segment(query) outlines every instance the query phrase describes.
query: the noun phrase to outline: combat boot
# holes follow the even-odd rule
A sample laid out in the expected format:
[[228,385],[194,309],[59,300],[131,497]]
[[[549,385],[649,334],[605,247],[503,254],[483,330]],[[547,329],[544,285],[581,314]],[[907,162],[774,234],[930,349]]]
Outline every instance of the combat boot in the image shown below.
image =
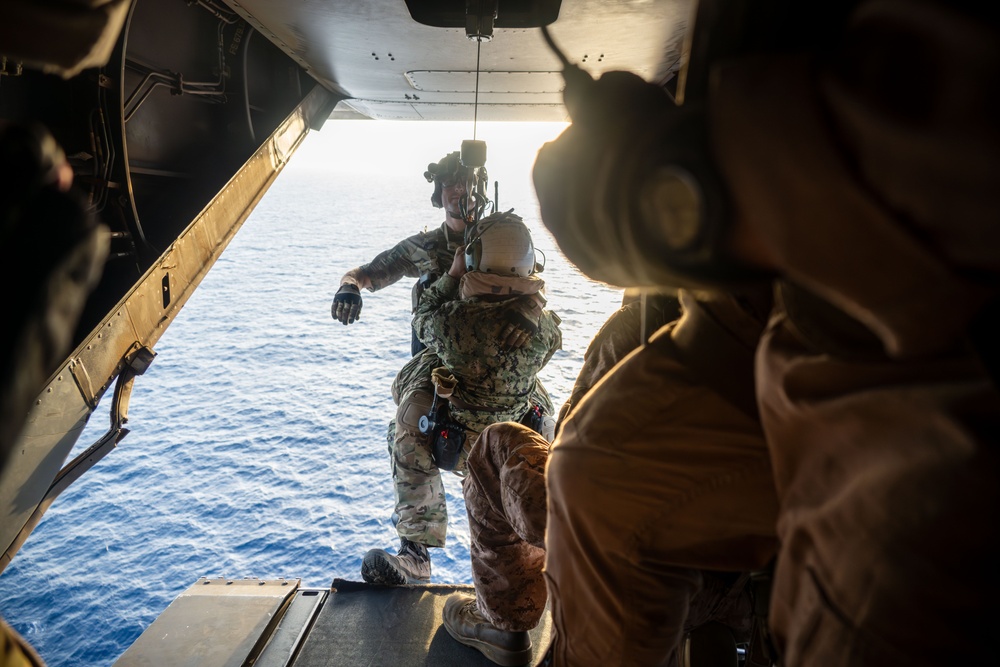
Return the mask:
[[372,549],[365,554],[362,565],[362,578],[369,583],[388,585],[396,585],[430,583],[431,563],[427,546],[401,538],[401,546],[396,556],[382,549]]
[[530,637],[527,631],[507,631],[498,628],[485,619],[479,611],[475,597],[462,594],[454,594],[446,600],[443,610],[443,624],[450,635],[457,641],[467,646],[477,649],[493,662],[504,667],[518,667],[530,664],[532,654]]

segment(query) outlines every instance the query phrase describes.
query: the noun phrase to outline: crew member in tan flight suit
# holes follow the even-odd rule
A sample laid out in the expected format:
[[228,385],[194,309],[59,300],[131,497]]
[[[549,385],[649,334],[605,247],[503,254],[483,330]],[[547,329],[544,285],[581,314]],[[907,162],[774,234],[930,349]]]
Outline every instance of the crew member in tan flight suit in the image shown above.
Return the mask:
[[[539,153],[534,173],[543,219],[569,258],[591,277],[620,285],[712,285],[748,282],[770,272],[777,280],[777,300],[755,359],[757,402],[774,477],[778,506],[778,544],[769,626],[783,665],[831,666],[987,664],[993,660],[997,616],[1000,488],[1000,409],[996,352],[1000,266],[997,194],[1000,190],[1000,134],[995,84],[1000,78],[1000,28],[995,11],[963,2],[865,0],[824,4],[821,24],[799,16],[779,37],[790,41],[715,62],[707,98],[676,105],[662,89],[621,71],[566,87],[567,105],[578,110],[573,126]],[[589,510],[596,483],[604,504],[627,511],[636,475],[656,472],[640,467],[620,479],[601,466],[581,465],[577,451],[614,448],[612,425],[634,419],[632,407],[618,404],[605,380],[574,411],[553,448],[548,470],[549,506],[546,568],[557,635],[550,662],[557,665],[632,664],[622,658],[646,607],[627,599],[617,608],[608,580],[651,565],[603,536],[616,528]],[[651,522],[638,545],[668,536],[688,542],[760,505],[761,495],[748,493],[742,505],[719,506],[713,520],[692,523],[683,511],[670,522]],[[708,484],[697,494],[709,504],[717,487]],[[727,427],[708,418],[705,432]]]

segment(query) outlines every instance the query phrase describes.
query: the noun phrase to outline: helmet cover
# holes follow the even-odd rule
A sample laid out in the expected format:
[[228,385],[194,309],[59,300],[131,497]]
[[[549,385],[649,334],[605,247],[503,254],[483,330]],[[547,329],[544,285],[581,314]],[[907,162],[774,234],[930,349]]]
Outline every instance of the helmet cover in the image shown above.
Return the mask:
[[530,233],[520,217],[509,212],[492,214],[481,220],[469,234],[470,241],[466,244],[465,257],[466,271],[479,271],[501,275],[526,277],[532,275],[535,269],[535,253]]

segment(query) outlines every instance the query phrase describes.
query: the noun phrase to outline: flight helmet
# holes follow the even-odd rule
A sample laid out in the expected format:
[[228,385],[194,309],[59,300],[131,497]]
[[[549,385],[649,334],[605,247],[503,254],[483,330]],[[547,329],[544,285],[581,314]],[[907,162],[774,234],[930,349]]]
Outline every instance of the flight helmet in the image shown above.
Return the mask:
[[436,208],[443,208],[442,197],[443,184],[447,181],[467,178],[468,169],[461,164],[459,150],[447,155],[436,163],[430,163],[423,175],[428,183],[434,183],[434,190],[431,196],[431,203]]
[[530,233],[520,217],[511,213],[495,213],[481,220],[469,234],[465,252],[466,271],[479,271],[501,275],[527,277],[535,272],[535,253]]

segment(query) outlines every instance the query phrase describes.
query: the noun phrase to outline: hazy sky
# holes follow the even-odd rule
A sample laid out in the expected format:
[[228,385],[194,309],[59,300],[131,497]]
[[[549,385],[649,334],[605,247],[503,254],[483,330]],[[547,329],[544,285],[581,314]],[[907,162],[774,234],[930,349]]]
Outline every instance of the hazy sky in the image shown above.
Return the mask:
[[[409,178],[425,169],[429,161],[443,157],[448,151],[460,149],[462,141],[473,138],[473,122],[342,120],[331,120],[318,132],[311,132],[293,158],[297,168],[322,165],[347,172],[381,174],[389,177],[401,175]],[[487,169],[493,174],[521,172],[530,169],[537,151],[544,143],[557,137],[568,124],[561,123],[480,122],[476,128],[476,139],[487,142]]]

